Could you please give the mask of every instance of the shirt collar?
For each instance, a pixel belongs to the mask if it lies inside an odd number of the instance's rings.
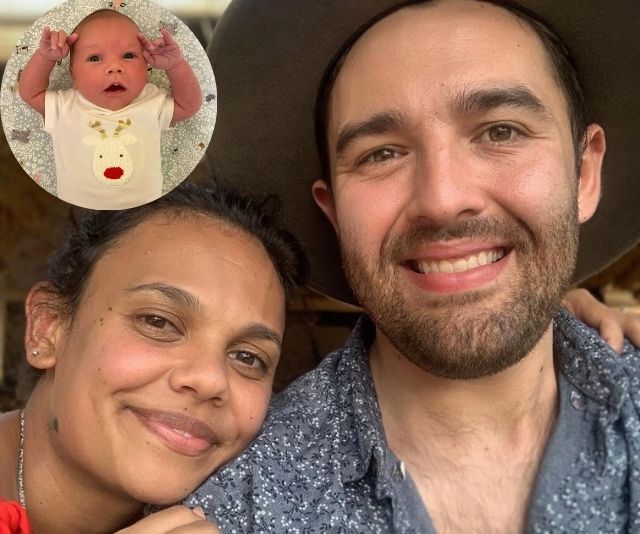
[[[396,470],[398,459],[388,447],[382,424],[382,419],[368,359],[368,349],[375,336],[375,327],[367,316],[362,315],[344,346],[343,355],[337,370],[337,375],[343,384],[345,409],[351,413],[360,455],[359,461],[344,463],[343,468],[343,478],[346,483],[361,479],[370,471],[375,478],[377,498],[388,496],[390,481]],[[599,335],[562,309],[554,319],[554,357],[558,372],[566,378],[570,385],[598,403],[608,408],[610,420],[614,419],[620,411],[629,383],[628,377],[617,361],[618,357]]]
[[[390,495],[392,477],[398,475],[398,460],[394,453],[389,449],[382,425],[382,419],[368,358],[368,349],[375,337],[375,327],[367,315],[362,315],[343,348],[343,356],[337,370],[337,376],[345,378],[344,398],[345,408],[353,415],[352,428],[355,432],[359,456],[358,461],[343,464],[342,474],[344,482],[351,482],[361,479],[370,471],[374,478],[376,495],[379,500]]]

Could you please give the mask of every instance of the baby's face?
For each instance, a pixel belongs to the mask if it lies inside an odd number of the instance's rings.
[[[82,96],[97,106],[112,110],[119,110],[131,103],[142,91],[147,81],[147,64],[142,54],[142,46],[137,36],[139,30],[134,24],[124,18],[109,17],[92,19],[80,27],[78,33],[79,37],[74,46],[71,68],[75,86]]]

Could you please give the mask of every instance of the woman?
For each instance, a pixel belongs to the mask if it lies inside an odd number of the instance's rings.
[[[291,235],[274,225],[273,203],[250,201],[223,190],[212,192],[193,185],[183,185],[155,202],[126,211],[93,213],[79,223],[51,262],[49,281],[34,285],[26,300],[27,326],[25,341],[28,363],[44,372],[23,411],[0,415],[0,499],[22,503],[35,533],[70,533],[113,532],[142,518],[144,503],[167,505],[179,502],[209,474],[239,453],[258,432],[268,405],[284,329],[286,295],[305,279],[307,266],[301,250]],[[143,519],[125,532],[212,532],[213,526],[203,520],[201,512],[175,507]]]

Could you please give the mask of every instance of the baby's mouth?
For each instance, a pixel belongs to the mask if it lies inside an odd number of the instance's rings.
[[[109,85],[105,90],[105,92],[112,94],[116,94],[124,92],[126,89],[126,87],[118,83],[116,83]]]

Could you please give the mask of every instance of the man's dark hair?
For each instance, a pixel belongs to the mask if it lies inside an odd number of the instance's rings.
[[[483,0],[484,2],[496,5],[509,11],[532,28],[540,39],[551,63],[554,77],[566,100],[571,127],[575,158],[576,169],[579,169],[582,153],[585,147],[586,129],[590,122],[586,107],[584,95],[574,63],[567,48],[560,37],[550,25],[533,12],[510,0]],[[342,46],[329,64],[320,83],[316,99],[315,112],[315,128],[316,144],[321,162],[323,175],[328,181],[331,176],[329,150],[327,136],[328,107],[333,87],[347,56],[354,45],[366,31],[382,19],[403,8],[427,3],[432,0],[410,0],[398,4],[379,14],[354,32]]]
[[[262,197],[249,197],[219,185],[207,187],[185,182],[165,195],[150,203],[130,209],[113,211],[88,211],[73,220],[73,226],[62,246],[49,260],[47,276],[51,291],[55,294],[62,311],[72,319],[82,296],[83,291],[95,265],[120,238],[137,226],[158,213],[176,217],[203,216],[218,220],[255,238],[263,245],[270,258],[282,284],[287,298],[298,287],[306,282],[308,271],[308,264],[303,251],[295,237],[279,223],[280,200],[272,194]]]

